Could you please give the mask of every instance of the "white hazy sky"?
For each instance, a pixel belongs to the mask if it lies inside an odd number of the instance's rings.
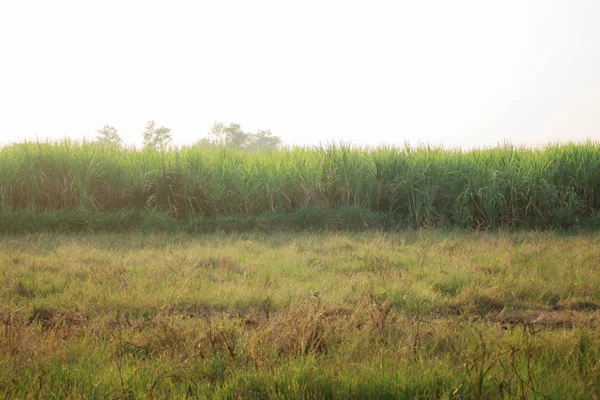
[[[216,1],[62,1],[0,0],[0,144],[24,139],[93,138],[96,130],[107,124],[116,127],[126,143],[140,144],[145,123],[151,119],[172,129],[176,145],[192,143],[205,136],[214,121],[238,122],[244,130],[269,129],[287,144],[316,144],[336,139],[364,145],[425,143],[464,147],[494,145],[505,140],[528,145],[567,140],[600,139],[600,0],[432,1],[325,1]]]

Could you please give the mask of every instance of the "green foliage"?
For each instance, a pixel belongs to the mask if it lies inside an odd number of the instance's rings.
[[[216,122],[212,127],[209,133],[209,137],[198,142],[198,146],[206,146],[227,147],[235,149],[241,149],[251,151],[276,150],[281,146],[281,141],[280,137],[274,136],[270,130],[260,130],[255,133],[247,133],[242,130],[239,124],[232,123],[228,126],[221,122]]]
[[[383,230],[392,228],[393,216],[375,212],[354,206],[345,206],[337,209],[330,208],[308,207],[299,209],[293,212],[279,213],[268,212],[260,215],[216,215],[209,217],[200,216],[184,218],[176,218],[164,212],[140,211],[105,212],[61,210],[57,211],[15,211],[0,214],[0,233],[18,234],[42,232],[72,233],[127,232],[187,232],[191,233],[238,232],[258,231],[263,232],[284,231],[322,230],[339,231]]]
[[[119,135],[117,129],[106,124],[103,128],[97,131],[96,141],[103,146],[108,147],[122,147],[122,140]]]
[[[244,149],[248,140],[247,134],[243,132],[239,124],[232,123],[228,126],[221,122],[216,122],[211,128],[209,135],[209,141],[212,145],[219,146],[223,146],[238,149]]]
[[[249,136],[248,142],[246,145],[246,149],[250,151],[271,150],[278,149],[281,145],[281,138],[277,136],[274,136],[270,130],[260,130],[255,133],[250,133]]]
[[[96,212],[161,212],[176,218],[231,216],[258,216],[268,212],[282,214],[300,212],[303,208],[336,209],[354,207],[384,215],[390,225],[421,227],[456,227],[482,229],[533,227],[566,229],[579,226],[596,227],[600,209],[600,144],[596,142],[548,146],[536,149],[509,146],[465,152],[426,147],[360,149],[341,144],[318,148],[288,148],[264,152],[251,152],[228,147],[186,147],[157,152],[153,146],[138,150],[64,141],[57,143],[21,143],[0,148],[0,209],[4,211],[39,211],[78,210]]]
[[[162,126],[159,128],[155,128],[155,121],[152,120],[147,123],[145,129],[143,133],[143,145],[145,149],[153,149],[157,150],[161,152],[167,150],[172,140],[171,129]]]

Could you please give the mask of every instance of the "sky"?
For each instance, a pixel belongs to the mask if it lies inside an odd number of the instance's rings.
[[[0,0],[0,143],[64,138],[93,139],[97,130],[108,124],[117,128],[125,143],[140,146],[147,121],[171,128],[175,145],[191,144],[205,137],[215,121],[240,123],[244,131],[270,130],[288,145],[311,145],[339,141],[364,146],[422,144],[469,148],[509,143],[529,146],[561,141],[600,140],[600,0],[412,1],[259,0],[171,1],[134,0],[68,1]]]

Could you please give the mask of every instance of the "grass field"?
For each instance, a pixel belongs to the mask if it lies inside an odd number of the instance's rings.
[[[0,148],[0,374],[0,398],[122,399],[127,398],[600,398],[600,142],[554,145],[534,149],[509,146],[468,151],[423,147],[361,149],[343,145],[258,152],[192,147],[163,152],[102,147],[95,143],[20,143]]]
[[[308,398],[600,398],[600,233],[572,235],[547,232],[500,232],[414,231],[401,232],[372,231],[360,233],[313,232],[182,234],[31,234],[0,236],[0,321],[0,397],[7,398]]]

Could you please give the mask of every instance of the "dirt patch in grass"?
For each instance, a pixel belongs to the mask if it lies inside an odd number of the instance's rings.
[[[567,299],[560,305],[568,310],[579,311],[595,311],[600,309],[600,306],[592,301],[588,301],[576,299]]]
[[[211,256],[211,257],[199,259],[196,264],[196,267],[200,269],[224,270],[230,273],[241,273],[242,269],[241,265],[235,260],[229,257],[225,256],[215,257]]]
[[[586,328],[594,328],[598,326],[600,322],[600,312],[585,312],[568,310],[544,309],[542,310],[525,310],[495,313],[488,314],[486,318],[505,327],[521,325],[554,329],[571,329],[579,327]]]
[[[70,332],[73,328],[81,326],[85,324],[87,320],[84,316],[72,310],[65,310],[46,307],[35,307],[32,311],[28,320],[28,324],[40,324],[43,331],[54,330],[59,331]]]

